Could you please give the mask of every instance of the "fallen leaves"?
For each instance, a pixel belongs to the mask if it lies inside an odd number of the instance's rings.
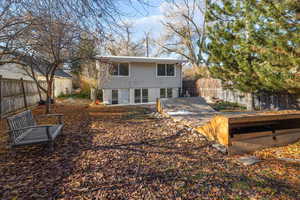
[[[94,106],[90,108],[74,105],[55,106],[55,112],[65,114],[65,122],[66,126],[63,136],[57,139],[55,152],[51,154],[47,152],[47,147],[40,146],[28,147],[18,149],[16,157],[12,157],[9,149],[5,148],[5,152],[1,153],[0,162],[0,194],[1,199],[116,199],[239,199],[261,199],[269,195],[273,199],[295,199],[300,198],[299,186],[300,180],[300,166],[278,161],[263,161],[253,166],[244,167],[236,164],[228,157],[212,148],[212,144],[181,125],[177,125],[171,120],[146,114],[151,110],[143,107],[100,107]],[[41,114],[43,109],[34,110],[35,115]],[[5,147],[5,143],[1,142],[1,148]],[[48,124],[54,121],[41,121]],[[6,137],[1,133],[0,137]]]

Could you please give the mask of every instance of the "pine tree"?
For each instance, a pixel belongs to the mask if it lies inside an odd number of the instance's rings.
[[[246,92],[254,93],[265,92],[279,92],[300,93],[300,78],[299,74],[300,68],[300,50],[299,46],[300,42],[300,21],[297,17],[297,12],[300,5],[297,0],[278,1],[264,0],[259,0],[229,1],[223,0],[221,1],[208,3],[206,16],[208,20],[208,40],[206,49],[209,56],[208,59],[212,76],[221,79],[226,86]]]

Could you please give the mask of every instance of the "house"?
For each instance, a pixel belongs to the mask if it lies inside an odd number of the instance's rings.
[[[102,84],[103,96],[103,102],[107,104],[136,104],[151,103],[155,102],[157,98],[174,98],[179,96],[179,92],[182,85],[182,65],[185,61],[184,60],[168,58],[144,57],[118,56],[96,56],[96,63],[101,64],[101,62],[111,63],[113,67],[111,74],[111,77]]]
[[[55,72],[54,81],[54,93],[55,97],[56,97],[62,94],[68,94],[72,92],[72,87],[73,89],[72,82],[72,76],[61,69],[57,69]],[[25,80],[33,80],[25,71],[20,65],[12,63],[8,63],[10,64],[1,65],[0,68],[0,76],[1,74],[3,78],[15,79],[19,79],[23,78]],[[45,77],[41,74],[43,73],[36,71],[37,79],[40,80],[45,80]]]

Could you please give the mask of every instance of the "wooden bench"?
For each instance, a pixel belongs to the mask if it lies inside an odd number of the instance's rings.
[[[58,124],[52,125],[37,125],[36,121],[33,116],[31,111],[28,110],[13,116],[7,118],[8,125],[9,127],[10,145],[12,147],[44,143],[48,143],[51,151],[54,149],[54,141],[58,135],[62,133],[63,127],[64,125],[62,121],[63,114],[54,114],[42,115],[38,117],[58,117]]]

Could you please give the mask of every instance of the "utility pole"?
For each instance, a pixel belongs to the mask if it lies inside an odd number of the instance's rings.
[[[145,37],[146,47],[146,57],[149,57],[149,33],[145,33]]]

